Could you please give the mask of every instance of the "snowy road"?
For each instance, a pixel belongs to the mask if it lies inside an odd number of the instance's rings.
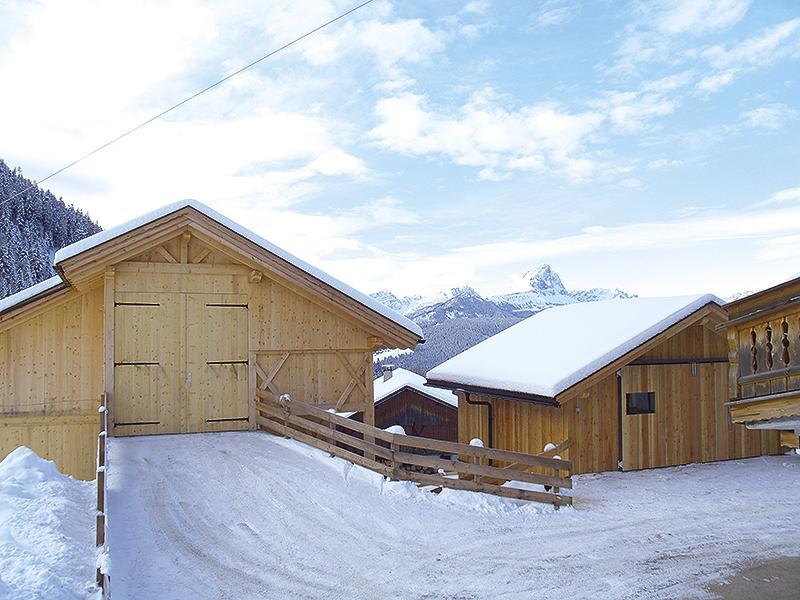
[[[262,432],[128,438],[112,438],[110,452],[109,538],[113,599],[276,598],[533,598],[681,598],[703,595],[706,584],[728,575],[750,560],[800,554],[800,456],[773,457],[634,473],[576,477],[576,508],[558,511],[532,504],[522,505],[493,497],[449,490],[437,497],[405,483],[384,483],[379,476],[307,447]]]

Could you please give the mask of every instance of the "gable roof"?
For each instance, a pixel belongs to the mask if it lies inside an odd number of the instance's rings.
[[[63,289],[67,286],[59,275],[57,275],[48,279],[1,299],[0,300],[0,314],[4,313],[14,308],[27,304],[52,293],[58,290]]]
[[[725,307],[729,314],[729,321],[720,327],[736,325],[743,325],[749,321],[766,319],[800,304],[800,277],[796,277],[766,289],[755,292],[727,303]]]
[[[350,298],[365,307],[396,324],[421,339],[423,337],[421,329],[417,324],[380,303],[374,299],[300,259],[205,205],[194,200],[188,199],[167,205],[118,226],[105,230],[58,250],[55,254],[53,263],[59,272],[64,283],[68,284],[59,266],[66,261],[146,225],[183,209],[190,208],[204,215],[264,250]],[[31,291],[42,283],[3,300],[3,310],[9,310],[26,301],[31,299]],[[58,283],[55,278],[51,278],[48,284],[52,289]],[[34,297],[43,291],[39,290]]]
[[[405,388],[410,388],[434,399],[455,407],[458,407],[458,398],[454,393],[448,390],[426,386],[426,379],[422,376],[402,368],[397,368],[393,370],[392,377],[385,382],[382,376],[374,380],[374,401],[377,403],[399,391]]]
[[[538,313],[470,348],[429,371],[426,378],[437,384],[449,383],[453,387],[463,386],[491,390],[511,396],[518,394],[552,400],[558,395],[709,304],[721,305],[723,301],[712,295],[678,297],[618,299],[594,302],[578,303],[551,308]]]

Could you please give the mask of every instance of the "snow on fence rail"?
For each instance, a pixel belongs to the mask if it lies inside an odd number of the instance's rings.
[[[297,440],[374,471],[392,479],[412,481],[422,485],[482,492],[505,497],[552,504],[557,507],[572,504],[572,497],[561,493],[562,489],[572,489],[570,474],[573,464],[554,455],[569,448],[569,442],[564,442],[540,455],[535,455],[412,436],[399,435],[349,419],[312,405],[290,398],[287,394],[278,398],[265,390],[256,389],[256,422],[262,429]],[[545,486],[543,491],[512,487],[512,481]]]

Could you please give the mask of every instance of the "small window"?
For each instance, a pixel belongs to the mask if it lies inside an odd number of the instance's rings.
[[[626,411],[627,415],[650,414],[655,413],[655,392],[638,392],[634,393],[626,393]]]

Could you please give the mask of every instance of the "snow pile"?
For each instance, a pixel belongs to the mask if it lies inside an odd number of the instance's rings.
[[[548,309],[538,313],[451,358],[427,373],[428,379],[521,393],[540,395],[552,398],[710,303],[723,304],[722,300],[710,294],[678,297],[620,299],[572,304]],[[554,344],[564,344],[565,352],[553,352]],[[571,337],[564,342],[565,332]]]
[[[407,435],[404,428],[400,425],[393,425],[384,429],[388,433],[405,436]]]
[[[8,455],[0,464],[0,598],[8,600],[29,600],[34,599],[61,600],[98,597],[99,592],[94,585],[95,563],[94,530],[94,483],[80,481],[59,473],[53,462],[41,458],[27,447],[19,447]]]

